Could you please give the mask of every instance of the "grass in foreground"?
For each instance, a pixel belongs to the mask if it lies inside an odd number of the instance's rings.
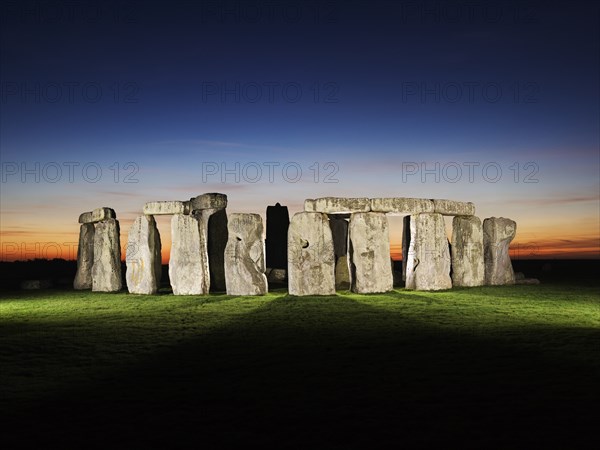
[[[359,448],[433,446],[492,447],[587,446],[599,441],[595,428],[600,418],[600,298],[598,288],[544,285],[469,288],[433,293],[398,290],[384,295],[358,295],[343,292],[334,297],[290,297],[280,291],[261,297],[237,297],[214,295],[204,297],[144,296],[67,291],[44,291],[3,295],[0,301],[0,380],[3,438],[12,446],[33,440],[91,447],[123,447],[195,445],[215,448],[248,443],[286,448]]]

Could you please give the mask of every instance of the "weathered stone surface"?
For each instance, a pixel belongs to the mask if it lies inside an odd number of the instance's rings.
[[[335,281],[336,289],[345,290],[350,289],[350,271],[347,254],[348,252],[348,221],[343,217],[346,215],[339,215],[333,214],[328,216],[329,218],[329,224],[331,229],[334,248],[335,260]]]
[[[136,218],[129,231],[128,238],[128,243],[126,251],[126,281],[129,292],[133,294],[152,294],[156,293],[160,285],[160,280],[162,271],[160,235],[153,216],[144,215]]]
[[[304,296],[309,295],[335,295],[335,259],[332,236],[328,220],[325,214],[310,212],[301,212],[293,215],[288,232],[288,290],[290,295]]]
[[[116,215],[115,211],[111,208],[105,207],[100,207],[102,208],[97,208],[92,211],[82,213],[79,217],[79,223],[94,223],[111,218],[116,219]]]
[[[120,233],[119,222],[115,219],[110,218],[97,223],[95,228],[94,237],[94,261],[92,269],[92,291],[109,292],[117,292],[121,290],[122,286],[122,282],[120,238]]]
[[[336,258],[335,269],[335,286],[336,290],[349,290],[351,287],[350,269],[349,267],[348,254]]]
[[[485,284],[490,285],[506,285],[515,283],[515,278],[513,269],[509,254],[509,246],[516,233],[516,222],[506,218],[498,218],[492,217],[484,220],[483,225],[483,238],[485,269]]]
[[[408,256],[410,244],[411,230],[410,231],[411,215],[403,216],[402,248],[402,281],[406,281],[406,272],[407,268]]]
[[[481,221],[477,216],[456,216],[453,218],[452,241],[451,240],[452,252],[451,256],[452,264],[452,286],[480,286],[484,284],[485,278],[483,243],[483,233]]]
[[[310,199],[306,199],[304,203],[304,210],[307,212],[317,212],[331,214],[335,214],[359,212],[366,212],[370,211],[370,199],[366,198],[355,198],[333,197],[323,197],[325,198]]]
[[[148,202],[144,205],[143,212],[146,215],[163,215],[186,214],[190,214],[190,202],[176,201],[151,201],[153,202]]]
[[[169,276],[174,295],[201,295],[209,293],[210,285],[210,277],[207,247],[203,222],[196,217],[191,215],[175,214],[171,221],[171,232],[172,242],[169,265]]]
[[[450,200],[440,199],[433,199],[434,209],[434,213],[439,213],[443,215],[458,216],[473,216],[475,213],[475,207],[473,203],[469,202],[462,202]]]
[[[79,243],[77,255],[77,270],[73,284],[74,289],[81,290],[92,289],[92,269],[94,261],[94,240],[95,228],[93,223],[84,223],[80,225]]]
[[[419,198],[414,198],[394,197],[392,198],[373,198],[370,200],[371,206],[371,211],[378,212],[403,214],[417,214],[423,212],[433,212],[434,208],[433,201],[429,199]]]
[[[390,249],[388,220],[384,213],[376,212],[367,213],[354,213],[351,217],[349,227],[349,247],[351,286],[352,291],[359,293],[379,293],[393,290],[393,278],[390,261]]]
[[[450,257],[447,237],[445,231],[443,215],[437,213],[423,213],[416,215],[412,215],[410,224],[411,236],[406,269],[406,288],[420,290],[437,290],[448,289],[452,287],[450,275]]]
[[[287,269],[287,235],[289,224],[289,214],[287,206],[282,206],[277,202],[276,205],[267,207],[266,212],[266,266],[275,269]]]
[[[268,274],[267,277],[268,282],[270,283],[285,284],[287,281],[287,270],[285,269],[280,269],[276,268],[274,269],[267,269]],[[286,247],[287,249],[287,244]]]
[[[223,209],[227,207],[227,195],[220,193],[205,193],[190,199],[190,205],[191,211],[197,210],[208,209]]]
[[[209,209],[195,209],[192,213],[202,221],[205,232],[205,239],[207,243],[207,247],[210,275],[210,292],[226,292],[225,269],[225,249],[228,239],[228,220],[226,210],[209,208]]]
[[[229,215],[228,222],[228,229],[229,237],[225,251],[225,278],[228,295],[265,295],[268,291],[267,279],[265,273],[265,261],[262,217],[258,214],[234,213]]]

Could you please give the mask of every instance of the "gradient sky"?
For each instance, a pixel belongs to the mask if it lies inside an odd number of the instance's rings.
[[[121,240],[125,247],[128,228],[147,200],[185,200],[205,192],[226,192],[231,212],[265,212],[266,206],[281,202],[293,213],[302,210],[303,199],[325,196],[398,196],[452,199],[475,202],[479,217],[504,216],[519,223],[512,257],[600,258],[599,62],[600,58],[599,7],[588,2],[498,2],[396,1],[295,2],[274,0],[98,4],[91,2],[9,2],[2,5],[1,44],[0,153],[2,168],[0,203],[1,258],[76,257],[79,213],[101,206],[114,207],[121,222]],[[401,218],[391,218],[392,254],[398,255],[401,231]],[[166,260],[170,243],[169,217],[158,219]]]

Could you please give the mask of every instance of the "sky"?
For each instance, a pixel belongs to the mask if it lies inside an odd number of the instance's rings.
[[[302,210],[304,199],[329,196],[445,198],[475,203],[478,217],[509,217],[517,222],[517,234],[510,248],[513,258],[600,258],[600,183],[599,102],[600,60],[599,7],[591,2],[384,1],[300,2],[273,0],[191,2],[3,2],[0,33],[0,159],[2,167],[0,201],[0,259],[76,258],[80,213],[105,205],[115,209],[121,226],[121,244],[125,250],[128,228],[148,200],[185,200],[208,191],[228,194],[228,212],[264,212],[278,201],[293,214]],[[390,217],[391,256],[400,256],[402,217]],[[163,261],[167,262],[170,245],[169,216],[157,219],[163,242]]]

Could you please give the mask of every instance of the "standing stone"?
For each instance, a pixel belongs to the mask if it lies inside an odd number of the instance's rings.
[[[453,221],[452,237],[451,246],[452,250],[451,254],[452,266],[452,286],[480,286],[484,284],[485,277],[483,243],[483,234],[481,220],[475,216],[454,216]]]
[[[506,285],[515,283],[515,277],[509,253],[509,246],[516,233],[516,222],[506,218],[498,218],[492,217],[484,220],[483,225],[483,239],[485,270],[485,284],[490,285]]]
[[[160,285],[160,281],[162,269],[161,254],[161,246],[160,235],[154,217],[150,215],[144,215],[136,218],[129,231],[126,259],[126,281],[129,292],[133,294],[152,294],[156,293]]]
[[[304,296],[309,295],[335,295],[335,259],[332,235],[326,214],[309,212],[301,212],[293,215],[288,232],[288,289],[290,295]]]
[[[337,290],[345,290],[350,289],[351,283],[349,264],[347,255],[348,251],[348,221],[341,215],[329,215],[329,224],[331,229],[334,248],[335,260],[335,284]]]
[[[287,269],[287,236],[289,225],[289,214],[287,206],[281,206],[280,202],[273,206],[268,206],[266,210],[266,264],[268,268],[277,269]]]
[[[393,276],[390,261],[390,249],[388,220],[385,213],[373,212],[355,213],[351,215],[349,230],[349,245],[350,267],[353,292],[362,293],[379,293],[393,290]]]
[[[261,216],[257,214],[235,213],[229,216],[228,231],[229,238],[225,250],[225,278],[228,295],[265,295],[268,291],[267,279],[265,273],[265,259],[263,235],[263,224]]]
[[[194,210],[193,214],[202,222],[205,235],[210,273],[210,292],[222,292],[226,291],[225,270],[225,250],[228,240],[228,221],[226,209],[206,208],[208,209]]]
[[[402,281],[406,281],[407,264],[408,260],[408,255],[410,246],[411,228],[410,230],[411,216],[409,215],[403,217],[402,247]]]
[[[445,232],[443,216],[439,213],[423,213],[416,215],[412,215],[410,224],[411,236],[406,269],[406,288],[420,290],[435,290],[450,289],[452,285],[450,274],[450,258],[448,242]]]
[[[81,290],[92,289],[92,269],[94,261],[94,232],[95,228],[93,223],[84,223],[80,225],[79,242],[77,256],[77,270],[73,285],[75,290]]]
[[[205,232],[203,222],[193,215],[186,215],[178,214],[173,216],[171,223],[171,233],[172,241],[169,265],[169,276],[174,295],[199,295],[208,294],[210,286],[210,276]]]
[[[92,290],[104,292],[118,292],[122,289],[121,266],[120,231],[118,220],[111,218],[97,223],[94,234],[94,262],[92,270]]]

